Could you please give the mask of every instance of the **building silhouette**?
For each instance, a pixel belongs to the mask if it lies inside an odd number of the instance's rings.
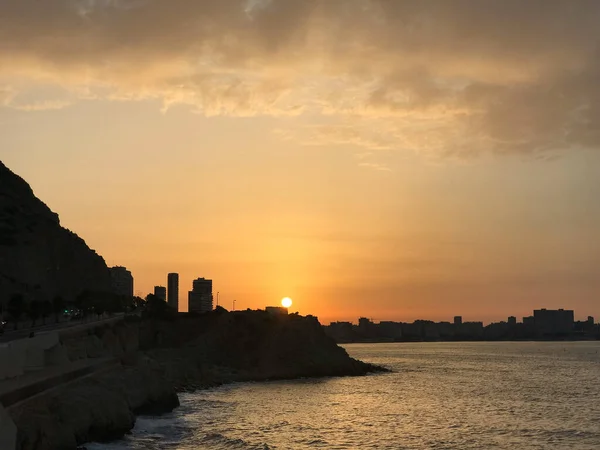
[[[192,291],[189,291],[188,296],[188,310],[191,312],[207,312],[212,311],[213,307],[212,280],[203,278],[199,278],[193,281]]]
[[[166,302],[167,300],[167,291],[166,287],[162,286],[155,286],[154,289],[154,295],[159,299]]]
[[[168,305],[172,307],[175,311],[179,311],[179,273],[169,273],[167,279],[167,299]]]
[[[133,277],[131,272],[124,267],[120,266],[116,266],[111,268],[110,267],[111,284],[112,292],[118,295],[133,297],[134,292]]]
[[[537,333],[542,336],[547,335],[564,335],[572,332],[574,328],[574,311],[561,309],[555,310],[542,309],[538,310],[534,310],[534,323]]]
[[[272,315],[278,316],[281,315],[287,315],[288,313],[288,308],[281,306],[266,306],[265,309],[266,312]]]
[[[534,317],[532,316],[526,316],[522,318],[522,323],[527,326],[533,327],[535,323]]]
[[[366,317],[359,318],[357,325],[347,322],[333,322],[328,326],[324,327],[326,332],[338,342],[379,342],[410,341],[473,341],[524,340],[550,340],[554,339],[567,340],[600,340],[600,324],[596,324],[594,317],[590,316],[584,321],[574,321],[574,311],[561,309],[555,310],[540,309],[535,311],[533,315],[524,317],[522,322],[517,322],[516,316],[510,316],[507,321],[491,323],[485,326],[481,321],[462,322],[461,316],[456,316],[453,322],[434,322],[430,320],[416,320],[411,323],[388,321],[383,321],[376,323]]]

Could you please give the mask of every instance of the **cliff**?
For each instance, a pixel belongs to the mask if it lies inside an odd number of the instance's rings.
[[[7,298],[16,293],[23,293],[30,299],[39,297],[49,300],[54,296],[59,294],[68,299],[75,297],[83,290],[110,291],[110,273],[102,257],[88,247],[84,241],[71,231],[61,227],[58,215],[50,210],[44,203],[35,196],[29,185],[0,162],[0,296]]]
[[[221,312],[215,311],[202,317],[179,319],[176,328],[162,322],[154,333],[157,340],[152,345],[158,347],[148,353],[164,367],[171,382],[179,389],[191,389],[234,381],[265,380],[310,377],[362,375],[382,369],[353,359],[326,334],[317,319],[311,316],[305,317],[294,314],[277,316],[261,311]],[[187,342],[176,342],[183,339]]]

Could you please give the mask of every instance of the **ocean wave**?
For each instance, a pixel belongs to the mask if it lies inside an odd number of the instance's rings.
[[[201,443],[206,444],[217,445],[220,447],[210,447],[217,449],[236,449],[259,450],[274,450],[275,447],[270,447],[267,443],[255,444],[251,444],[240,438],[230,438],[218,432],[206,433],[201,440]]]

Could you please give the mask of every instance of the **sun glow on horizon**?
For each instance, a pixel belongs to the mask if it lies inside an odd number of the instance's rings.
[[[287,297],[286,297],[281,300],[281,302],[282,306],[286,308],[287,308],[291,307],[292,303],[293,303],[291,298]]]

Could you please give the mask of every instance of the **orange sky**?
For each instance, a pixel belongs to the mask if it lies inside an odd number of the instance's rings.
[[[299,312],[316,314],[324,322],[368,316],[376,320],[450,319],[455,315],[486,321],[526,315],[537,306],[575,308],[576,316],[599,315],[600,259],[600,168],[598,121],[600,87],[596,81],[599,3],[551,1],[540,15],[539,2],[493,1],[451,2],[317,1],[255,1],[39,2],[24,0],[0,3],[0,87],[0,159],[30,183],[38,196],[60,215],[63,225],[77,232],[112,265],[124,265],[134,272],[136,293],[145,295],[171,271],[180,272],[180,296],[184,304],[193,277],[211,277],[224,307],[254,308],[276,303],[288,295]]]

